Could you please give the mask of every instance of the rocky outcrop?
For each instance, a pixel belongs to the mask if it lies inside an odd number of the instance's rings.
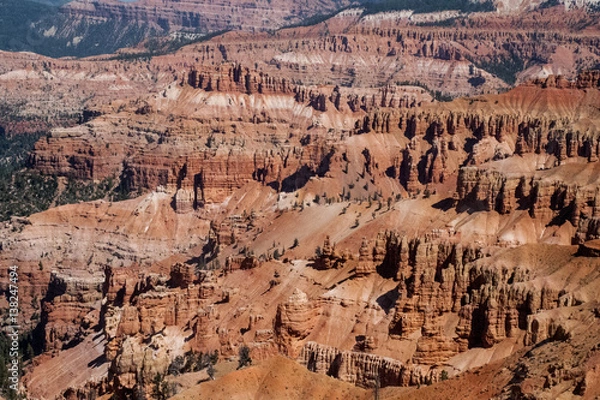
[[[206,138],[188,137],[189,143],[183,142],[161,128],[155,129],[141,116],[140,125],[134,122],[128,127],[124,126],[117,132],[107,132],[101,124],[54,131],[46,138],[37,143],[36,148],[30,157],[30,163],[41,172],[73,178],[98,180],[107,179],[120,180],[121,186],[132,192],[157,189],[166,190],[174,195],[174,208],[180,213],[188,212],[207,203],[221,202],[235,190],[252,181],[256,181],[279,190],[290,191],[302,188],[312,176],[322,176],[328,172],[330,158],[336,153],[322,137],[302,145],[297,137],[295,144],[282,146],[277,140],[269,144],[267,149],[260,149],[256,146],[227,148],[211,133]],[[231,122],[227,134],[235,135],[235,123]],[[154,137],[160,137],[160,143],[157,148]],[[192,146],[201,146],[200,151],[193,151]],[[225,140],[236,142],[237,138],[232,137]],[[109,143],[100,138],[106,135]],[[177,158],[171,155],[178,152]]]
[[[123,145],[115,143],[112,151],[109,145],[102,148],[94,146],[82,139],[88,131],[84,126],[68,129],[57,129],[49,133],[47,137],[40,140],[36,145],[36,150],[31,154],[29,162],[42,173],[56,175],[61,175],[84,180],[99,180],[109,177],[118,177],[122,169],[122,159],[119,153],[125,151]]]
[[[182,3],[174,0],[163,2],[152,0],[145,0],[132,4],[124,2],[105,0],[100,0],[92,2],[74,1],[62,9],[63,13],[74,19],[88,18],[92,20],[105,19],[123,20],[138,23],[144,22],[160,32],[168,33],[186,30],[195,32],[210,33],[231,30],[264,30],[271,29],[300,21],[299,15],[317,15],[329,13],[350,3],[326,1],[318,5],[308,4],[299,5],[286,0],[277,0],[271,3],[258,3],[250,5],[234,1],[203,2],[195,0]]]
[[[370,246],[369,247],[367,241],[364,237],[361,246],[359,250],[359,257],[358,264],[356,268],[356,275],[367,275],[375,272],[375,264],[373,261],[373,257]]]
[[[342,268],[347,261],[352,257],[347,251],[341,252],[336,251],[335,244],[331,243],[329,236],[327,236],[324,241],[322,249],[320,254],[315,261],[313,266],[317,269],[321,269]]]
[[[371,112],[381,108],[413,108],[422,104],[418,96],[395,85],[389,85],[370,95],[362,94],[357,94],[347,89],[341,90],[339,86],[332,87],[307,87],[297,83],[292,80],[276,76],[270,76],[262,72],[253,71],[239,64],[212,68],[207,66],[201,66],[188,72],[185,82],[193,88],[211,92],[234,92],[247,94],[286,95],[293,95],[295,101],[308,106],[319,112],[327,112],[330,108],[342,112],[350,111],[354,113],[362,111]],[[383,120],[380,124],[376,115],[372,128],[389,125],[389,115],[384,114]],[[363,123],[363,132],[369,132],[371,128],[369,123]]]
[[[600,88],[600,71],[595,71],[582,71],[577,77],[575,82],[570,81],[561,75],[556,76],[552,75],[544,79],[539,78],[532,81],[532,83],[543,88],[557,88],[561,89],[574,88],[581,89]]]
[[[94,329],[99,322],[100,301],[102,297],[103,276],[79,276],[55,272],[51,275],[46,296],[42,303],[41,325],[45,333],[44,343],[46,351],[60,351],[63,347],[75,345]]]
[[[573,241],[580,242],[597,238],[599,233],[598,227],[600,182],[593,179],[565,181],[545,178],[546,172],[540,171],[524,175],[518,174],[507,174],[497,170],[489,170],[472,167],[465,167],[460,170],[457,183],[457,197],[462,204],[476,209],[488,211],[495,211],[501,214],[509,214],[517,209],[528,210],[531,217],[539,220],[544,224],[561,224],[568,221],[578,229]],[[568,169],[555,168],[558,174]]]
[[[578,322],[565,320],[564,317],[553,318],[542,313],[541,315],[529,316],[527,323],[527,333],[525,339],[525,343],[528,345],[533,345],[545,340],[550,341],[557,340],[562,341],[569,340],[573,327]]]
[[[171,274],[171,280],[162,275],[150,274],[135,282],[135,304],[132,297],[129,302],[124,302],[120,296],[111,303],[106,302],[104,314],[106,320],[112,322],[105,324],[104,328],[111,348],[110,339],[119,340],[126,336],[138,334],[147,337],[153,336],[169,326],[176,326],[185,327],[197,313],[201,303],[201,299],[211,297],[214,293],[214,289],[210,291],[212,274],[205,274],[201,281],[197,279],[190,280],[192,275],[184,273],[187,268],[177,263],[173,268]],[[124,286],[118,288],[117,293],[127,294],[127,279]],[[115,290],[109,284],[107,295]],[[112,279],[113,284],[118,284],[118,280]]]
[[[175,356],[182,354],[181,348],[177,348],[177,344],[160,334],[151,337],[149,344],[143,342],[139,337],[131,336],[127,337],[122,344],[120,354],[115,358],[110,371],[114,377],[114,391],[119,395],[123,396],[133,392],[140,387],[145,387],[149,393],[152,387],[151,382],[158,375],[164,375]]]
[[[291,81],[284,78],[272,77],[266,74],[255,72],[239,64],[234,64],[229,66],[217,67],[213,70],[202,66],[202,70],[192,69],[189,73],[186,80],[188,84],[194,88],[206,91],[233,92],[252,94],[291,94],[298,91],[296,87]],[[297,92],[295,96],[300,96]]]
[[[466,247],[447,239],[410,239],[389,233],[387,237],[387,254],[378,269],[385,276],[394,277],[399,281],[395,315],[389,327],[389,333],[392,338],[406,339],[418,330],[421,334],[413,361],[420,364],[437,364],[462,351],[474,346],[489,347],[525,329],[527,316],[541,309],[551,309],[559,306],[559,291],[546,287],[536,287],[527,283],[531,278],[529,269],[517,266],[501,269],[487,263],[485,254],[473,247]],[[440,316],[454,312],[459,318],[453,334],[448,336],[441,327]]]
[[[343,351],[313,342],[308,342],[303,348],[298,360],[311,371],[329,375],[346,382],[349,382],[362,387],[371,388],[377,385],[381,387],[392,386],[403,386],[429,384],[437,381],[441,372],[430,368],[413,365],[406,365],[399,361],[389,358],[361,352]]]
[[[108,260],[100,310],[96,279],[54,275],[43,307],[47,349],[58,350],[76,341],[99,321],[107,340],[105,355],[111,364],[110,382],[118,396],[126,397],[164,371],[181,352],[216,350],[234,356],[241,345],[248,345],[257,360],[278,351],[300,359],[310,368],[365,387],[436,382],[438,372],[429,366],[444,364],[458,353],[477,347],[488,348],[526,332],[528,344],[565,339],[569,327],[562,316],[541,317],[544,312],[578,304],[593,292],[575,293],[555,271],[571,254],[553,254],[551,248],[527,248],[520,253],[510,243],[494,248],[473,240],[467,243],[450,226],[472,223],[464,210],[512,224],[510,216],[531,218],[537,226],[576,226],[575,241],[600,238],[600,201],[596,169],[600,146],[597,131],[598,73],[538,79],[502,95],[429,104],[432,96],[402,80],[418,67],[421,86],[435,87],[441,76],[454,93],[483,93],[504,85],[476,65],[506,65],[504,61],[525,58],[549,63],[553,51],[572,51],[574,62],[597,57],[598,39],[588,33],[566,34],[490,29],[465,32],[452,28],[408,28],[401,24],[357,22],[340,30],[337,20],[317,27],[334,33],[307,40],[298,28],[274,33],[258,45],[239,32],[183,49],[176,58],[156,57],[141,69],[134,61],[120,64],[123,79],[100,77],[113,83],[136,86],[135,74],[160,78],[161,89],[152,98],[87,109],[76,128],[56,129],[38,143],[29,161],[40,172],[88,180],[115,179],[132,192],[157,189],[160,195],[146,199],[151,208],[168,197],[178,214],[146,214],[142,207],[129,210],[114,226],[101,225],[90,237],[112,228],[118,233],[98,245],[102,254],[125,254],[126,265],[118,267]],[[269,249],[280,248],[277,218],[288,212],[312,212],[336,244],[328,236],[310,271],[298,265],[269,261]],[[158,226],[174,226],[185,241],[148,259],[124,226],[135,220],[137,233],[157,229],[156,244],[166,237]],[[419,236],[387,231],[374,235],[382,226],[403,229],[403,216],[393,211],[392,201],[405,195],[435,197],[397,205],[431,215],[430,223],[447,229],[414,228]],[[435,198],[437,192],[451,197],[455,187],[458,206],[446,222],[433,219],[450,201]],[[306,236],[285,257],[303,258],[313,253],[316,238]],[[211,228],[205,244],[191,237],[199,225],[185,230],[188,220],[201,220]],[[594,253],[592,246],[582,246],[577,272],[583,274],[593,261],[581,259]],[[218,254],[226,268],[204,272],[205,261]],[[110,221],[114,210],[98,201],[96,218]],[[361,217],[375,197],[380,204],[371,221]],[[55,216],[56,221],[78,211],[82,221],[92,216],[68,207]],[[380,355],[402,351],[403,362]],[[389,220],[381,209],[381,200],[388,197]],[[256,207],[258,218],[237,215]],[[354,204],[330,207],[339,197]],[[341,349],[312,343],[313,336]],[[325,208],[331,221],[318,218]],[[228,276],[235,275],[231,285],[222,284]],[[156,263],[158,255],[173,258]],[[254,246],[261,257],[250,256]]]
[[[210,272],[205,271],[197,276],[193,265],[178,263],[171,267],[169,276],[158,274],[139,274],[135,268],[107,268],[104,289],[105,298],[102,313],[107,343],[105,353],[107,359],[112,362],[110,369],[111,381],[115,392],[124,395],[138,389],[138,385],[150,385],[156,374],[164,374],[175,357],[190,350],[190,345],[185,345],[187,335],[201,336],[204,332],[198,330],[196,323],[202,319],[203,299],[218,299],[216,277]]]
[[[583,89],[590,88],[600,88],[600,71],[586,71],[579,74],[577,78],[576,84],[577,88]]]
[[[188,213],[192,211],[196,205],[195,193],[193,189],[189,188],[181,188],[176,191],[174,196],[175,208],[176,212],[181,213]]]
[[[479,166],[518,155],[546,154],[555,158],[555,165],[563,165],[584,157],[591,162],[598,160],[599,136],[588,126],[581,125],[567,116],[550,117],[536,113],[524,114],[491,110],[485,111],[470,108],[466,110],[439,108],[414,111],[380,110],[370,112],[356,122],[354,134],[371,132],[401,134],[408,139],[403,150],[386,172],[388,176],[397,177],[410,194],[421,193],[428,184],[443,184],[448,178],[459,174],[458,194],[461,199],[476,186],[479,192],[492,194],[494,198],[481,199],[484,209],[501,209],[508,213],[515,207],[514,200],[515,183],[504,179],[505,187],[495,178],[489,175],[490,182],[479,181],[479,185],[468,186],[469,174],[485,174],[480,168],[465,169],[465,165]],[[542,84],[534,82],[535,88],[522,87],[514,92],[513,96],[525,95],[525,90],[531,90],[550,101],[550,91],[564,91],[565,101],[557,106],[570,108],[569,114],[577,112],[578,93],[584,95],[576,82],[558,86]],[[599,95],[593,88],[585,101],[591,101]],[[495,103],[501,102],[502,96],[497,96]]]
[[[407,94],[397,86],[387,86],[370,95],[359,98],[347,90],[336,87],[308,89],[288,79],[250,70],[238,64],[226,64],[219,67],[200,66],[187,74],[176,98],[199,113],[206,113],[206,119],[181,117],[179,126],[165,127],[149,120],[159,118],[168,126],[172,117],[167,112],[139,113],[122,125],[117,122],[121,118],[102,116],[76,128],[55,130],[37,144],[29,162],[43,173],[70,176],[81,179],[120,179],[122,186],[133,192],[164,187],[173,195],[177,212],[186,213],[207,203],[221,202],[235,190],[254,180],[280,191],[293,191],[304,186],[312,176],[324,177],[329,172],[336,150],[350,135],[376,133],[391,134],[397,137],[402,150],[383,159],[374,155],[391,149],[365,148],[365,172],[372,176],[397,177],[409,194],[415,195],[431,185],[444,185],[458,174],[462,165],[481,165],[516,155],[547,154],[556,158],[558,166],[584,156],[590,161],[598,160],[599,137],[582,116],[594,113],[593,109],[580,106],[595,103],[599,96],[596,88],[581,89],[576,82],[558,86],[533,82],[506,94],[479,100],[477,106],[459,102],[450,107],[434,106],[411,109],[399,98]],[[200,96],[213,107],[240,107],[240,117],[209,117],[207,111],[197,109],[197,100],[189,101],[188,96]],[[270,140],[264,139],[266,146],[248,145],[236,132],[242,128],[274,130]],[[514,96],[532,104],[535,111],[530,113],[514,112],[508,105],[488,110],[490,101],[509,103]],[[535,99],[540,97],[550,102],[558,92],[563,93],[562,101],[545,114]],[[345,118],[346,132],[322,127],[323,121],[333,127],[339,118]],[[306,135],[283,134],[279,132],[302,127],[315,130]],[[301,123],[293,110],[292,98],[303,105]],[[131,108],[158,110],[155,105],[137,103]],[[272,108],[248,109],[247,104],[273,104]],[[507,192],[502,207],[508,211],[513,205]],[[594,72],[581,76],[583,82],[593,81]],[[116,124],[117,128],[108,134],[106,123]],[[189,86],[202,93],[189,93]],[[572,116],[577,112],[582,112],[581,118]],[[505,189],[511,192],[513,183]],[[488,199],[488,208],[494,200]]]
[[[479,169],[475,167],[465,167],[459,171],[457,186],[457,196],[460,201],[464,201],[475,207],[479,207],[484,210],[489,211],[493,210],[505,214],[512,212],[517,208],[518,201],[517,192],[523,196],[529,196],[530,192],[529,185],[519,177],[507,177],[499,171],[487,171]]]
[[[548,265],[529,264],[523,253],[537,261],[550,247],[508,249],[496,260],[475,245],[465,247],[452,232],[438,232],[418,238],[411,238],[392,232],[380,232],[373,241],[363,240],[358,259],[340,267],[348,269],[356,264],[365,268],[348,271],[348,279],[366,282],[375,273],[398,282],[396,293],[387,295],[397,300],[391,309],[388,336],[356,335],[354,349],[338,349],[307,340],[326,323],[320,316],[329,315],[332,297],[310,299],[303,290],[296,289],[287,300],[277,306],[272,329],[263,329],[263,315],[238,305],[233,313],[248,316],[247,322],[236,322],[236,315],[223,326],[219,322],[222,316],[214,305],[234,301],[235,291],[222,292],[221,278],[213,271],[196,272],[191,264],[173,263],[168,274],[141,273],[135,268],[107,268],[103,291],[105,297],[101,317],[108,342],[105,355],[112,363],[110,370],[112,386],[116,392],[125,395],[150,382],[157,373],[163,374],[174,358],[192,348],[204,350],[219,342],[223,352],[234,352],[240,345],[233,327],[241,326],[241,339],[248,330],[254,333],[244,339],[257,358],[267,357],[277,351],[295,358],[312,371],[327,374],[363,387],[431,384],[441,379],[442,371],[432,366],[444,364],[456,354],[474,347],[489,347],[525,331],[528,343],[535,343],[548,338],[559,340],[576,325],[559,316],[544,317],[545,310],[554,311],[578,304],[577,296],[557,286],[535,284],[537,274],[558,260],[561,266],[570,257],[565,250],[558,250],[545,261]],[[414,340],[416,347],[411,357],[403,362],[377,354],[381,341]],[[323,248],[326,255],[334,252],[328,240]],[[353,307],[354,302],[341,300],[342,308]],[[244,272],[228,269],[228,273]],[[248,274],[259,273],[249,269]]]
[[[286,302],[279,305],[277,309],[277,314],[275,322],[275,333],[279,342],[280,350],[291,357],[297,357],[299,352],[298,343],[310,334],[316,323],[316,318],[319,314],[318,305],[310,301],[305,293],[296,288],[293,293]]]
[[[236,257],[228,257],[226,260],[225,270],[229,272],[233,271],[237,269],[252,269],[260,267],[261,263],[256,257],[252,256],[240,256]]]

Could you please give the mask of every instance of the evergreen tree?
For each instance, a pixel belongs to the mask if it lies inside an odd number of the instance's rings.
[[[210,379],[213,380],[215,379],[215,370],[213,365],[214,364],[210,363],[207,369],[207,373]]]
[[[237,369],[240,369],[244,367],[252,364],[252,360],[250,356],[250,350],[247,346],[243,345],[239,350],[239,354],[238,367]]]

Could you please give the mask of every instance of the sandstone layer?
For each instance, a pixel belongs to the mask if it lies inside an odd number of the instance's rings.
[[[449,390],[482,382],[467,370],[477,367],[486,374],[498,373],[484,395],[508,398],[516,393],[552,398],[569,394],[592,396],[596,392],[595,349],[585,343],[596,341],[599,225],[600,74],[593,70],[574,73],[598,62],[597,22],[591,21],[586,31],[575,26],[589,15],[551,10],[524,16],[500,16],[486,27],[476,15],[468,18],[471,30],[415,25],[397,13],[367,17],[350,10],[311,28],[292,28],[253,36],[235,31],[146,62],[113,59],[51,60],[27,54],[3,54],[10,62],[0,76],[0,83],[24,98],[43,92],[42,102],[70,94],[57,108],[38,108],[35,102],[20,104],[18,118],[48,116],[47,126],[58,125],[40,140],[29,157],[29,166],[41,173],[85,181],[113,180],[135,197],[125,201],[103,200],[57,207],[28,217],[10,219],[0,230],[0,261],[20,266],[23,326],[39,335],[43,352],[27,364],[24,385],[30,398],[85,398],[94,395],[151,398],[157,376],[187,374],[185,362],[201,354],[234,360],[247,349],[254,362],[272,358],[271,364],[224,378],[246,382],[234,388],[255,393],[284,393],[276,378],[264,388],[254,384],[278,367],[294,370],[298,366],[272,356],[284,355],[320,374],[365,388],[381,388],[381,395],[404,395],[392,386],[429,386],[421,392],[406,388],[405,394],[431,396],[450,378]],[[499,95],[509,85],[485,69],[513,58],[527,61],[517,78],[524,83]],[[363,396],[366,392],[336,382],[330,392],[309,385],[305,392],[293,385],[290,396]],[[437,84],[444,93],[472,96],[448,102],[435,101]],[[191,396],[216,388],[210,381],[192,389]],[[551,30],[554,19],[567,15],[562,32]],[[564,364],[547,363],[553,351],[566,357]],[[87,380],[78,372],[86,362],[95,373]],[[538,17],[550,24],[538,30],[532,23]],[[45,372],[54,378],[50,385],[40,383]],[[516,20],[522,29],[517,33],[506,26]],[[22,131],[38,129],[37,123],[19,126]],[[64,372],[56,366],[72,358]]]

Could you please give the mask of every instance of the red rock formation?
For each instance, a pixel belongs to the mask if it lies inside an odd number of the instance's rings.
[[[397,360],[361,352],[341,351],[332,347],[326,346],[313,342],[308,342],[303,348],[299,359],[301,364],[305,365],[310,371],[326,374],[362,387],[370,388],[375,386],[377,381],[380,387],[393,386],[403,386],[425,384],[429,384],[438,380],[440,371],[413,365],[405,365]]]
[[[379,380],[386,385],[431,383],[439,372],[430,368],[474,347],[490,347],[526,331],[529,344],[560,337],[570,327],[560,318],[539,317],[536,313],[573,305],[592,296],[590,287],[582,295],[563,281],[570,268],[592,280],[585,272],[595,261],[573,261],[574,254],[548,247],[511,249],[488,247],[476,241],[465,243],[449,229],[415,236],[387,231],[374,235],[382,226],[402,229],[403,216],[374,212],[372,221],[358,220],[366,208],[357,201],[357,224],[351,228],[342,214],[323,222],[339,244],[333,246],[328,236],[313,268],[300,271],[302,263],[264,263],[242,251],[240,241],[263,252],[277,234],[277,217],[283,215],[291,192],[302,209],[325,188],[333,198],[357,196],[385,198],[406,189],[412,196],[431,188],[451,197],[454,188],[459,207],[448,211],[448,221],[433,221],[444,201],[411,198],[417,214],[431,214],[431,226],[470,224],[467,211],[501,221],[485,235],[493,237],[515,220],[530,218],[540,227],[576,226],[575,242],[600,237],[600,186],[595,177],[600,146],[597,133],[598,73],[583,73],[574,83],[556,76],[532,82],[506,93],[445,103],[423,104],[430,99],[413,88],[411,93],[392,83],[377,90],[334,88],[347,72],[334,76],[326,87],[315,72],[315,87],[305,77],[318,69],[301,60],[302,51],[389,60],[393,70],[396,57],[433,63],[431,76],[452,64],[451,82],[459,69],[469,70],[470,60],[500,61],[509,52],[535,58],[559,45],[574,46],[571,35],[545,37],[541,44],[523,42],[519,35],[534,43],[532,32],[480,31],[462,33],[454,29],[431,29],[367,26],[361,22],[343,34],[303,42],[288,31],[276,33],[260,52],[290,46],[289,52],[270,54],[263,72],[242,68],[240,63],[206,66],[237,54],[256,54],[258,45],[234,35],[201,45],[175,63],[177,80],[152,99],[90,109],[76,128],[55,130],[38,144],[29,161],[41,172],[85,179],[116,178],[132,190],[168,192],[178,213],[140,219],[179,227],[178,222],[198,218],[211,227],[205,243],[186,242],[163,253],[171,257],[193,245],[209,248],[227,268],[195,274],[195,265],[173,260],[154,266],[154,271],[173,265],[168,274],[150,273],[148,265],[106,269],[103,306],[97,317],[99,294],[94,279],[53,276],[44,307],[47,348],[59,351],[67,341],[78,340],[98,318],[107,340],[105,354],[111,365],[111,385],[122,396],[163,371],[181,351],[219,349],[230,356],[245,342],[259,359],[279,351],[301,359],[311,368],[366,387]],[[341,349],[312,344],[300,349],[310,335],[334,327],[323,310],[340,311],[340,320],[357,330],[326,338]],[[315,225],[326,214],[337,215],[336,205],[310,204]],[[597,44],[597,38],[583,33],[577,38],[582,54]],[[129,238],[119,227],[117,240],[101,244],[104,255]],[[407,363],[379,355],[399,351],[409,340],[414,347],[402,354]],[[266,221],[235,217],[253,206]],[[293,248],[290,258],[303,258],[314,249]],[[287,272],[303,287],[291,296]],[[489,53],[481,58],[473,42],[487,43]],[[284,69],[307,67],[294,80]],[[97,202],[102,218],[112,218],[110,209]],[[347,294],[364,286],[366,295],[358,299]],[[224,288],[226,274],[238,274],[235,283]],[[358,83],[378,61],[358,71]],[[305,239],[314,247],[323,237]],[[136,208],[121,222],[140,214]],[[12,244],[3,236],[2,251]],[[136,260],[126,248],[127,261]],[[385,82],[400,81],[388,75]],[[137,242],[125,241],[134,250]],[[82,220],[91,216],[79,211]]]
[[[206,326],[199,330],[198,322],[202,320],[202,312],[203,300],[217,298],[217,278],[213,273],[204,271],[198,278],[192,265],[179,263],[171,266],[170,279],[165,275],[149,274],[138,277],[136,269],[107,268],[104,290],[107,301],[103,306],[104,332],[108,340],[105,354],[108,360],[112,361],[111,370],[113,381],[113,390],[118,393],[131,390],[144,381],[148,386],[157,373],[163,374],[176,355],[184,353],[182,328],[193,331],[196,345],[201,346],[202,336],[206,334]],[[145,339],[153,344],[149,347],[144,344]]]
[[[556,217],[563,221],[568,221],[577,228],[578,233],[575,240],[580,241],[596,238],[598,234],[595,202],[600,183],[589,179],[567,182],[546,179],[544,171],[539,171],[524,175],[513,174],[508,176],[500,171],[496,170],[489,170],[467,167],[460,170],[457,186],[457,197],[463,204],[490,211],[496,211],[502,214],[508,214],[519,208],[529,210],[531,217],[538,219],[546,225]],[[560,167],[555,169],[556,173],[560,174],[572,167]],[[583,170],[592,167],[584,164],[579,167]]]
[[[367,275],[375,272],[375,264],[373,261],[373,257],[371,249],[368,245],[366,238],[364,238],[359,251],[359,255],[358,264],[356,268],[356,275]]]
[[[310,301],[305,293],[295,288],[293,293],[285,303],[279,305],[277,309],[277,315],[275,323],[275,333],[279,342],[281,351],[294,358],[298,356],[300,349],[295,347],[296,343],[307,337],[314,327],[315,319],[319,312],[318,307]]]
[[[350,3],[324,2],[318,5],[310,4],[298,4],[285,0],[275,0],[270,3],[262,1],[252,5],[234,1],[209,2],[197,0],[182,2],[171,0],[166,1],[144,0],[135,3],[131,3],[109,0],[100,0],[92,2],[74,1],[62,8],[63,13],[78,21],[84,17],[92,20],[109,18],[140,22],[144,21],[159,30],[176,31],[183,29],[195,31],[199,29],[205,33],[215,32],[233,29],[256,30],[263,30],[272,29],[287,24],[301,21],[300,15],[316,15],[325,14]]]
[[[349,254],[345,253],[341,254],[335,250],[335,244],[332,245],[328,236],[327,236],[324,241],[320,256],[315,260],[314,267],[318,269],[323,269],[340,268],[350,259]]]
[[[56,273],[52,273],[46,297],[42,302],[42,310],[41,323],[45,333],[45,350],[50,351],[57,351],[69,344],[73,345],[82,340],[99,322],[99,302],[102,297],[101,286],[103,281],[103,277],[85,276],[72,276]]]

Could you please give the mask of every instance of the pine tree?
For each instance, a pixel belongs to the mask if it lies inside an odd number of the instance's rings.
[[[248,365],[252,365],[252,360],[250,356],[250,350],[247,346],[243,345],[239,350],[239,354],[238,367],[237,369],[240,369]]]

